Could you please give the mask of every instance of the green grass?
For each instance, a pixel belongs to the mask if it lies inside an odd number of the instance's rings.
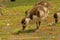
[[[7,36],[7,38],[10,38],[12,35],[11,35],[15,30],[16,29],[16,32],[17,32],[17,30],[21,30],[22,31],[21,23],[20,22],[21,22],[21,19],[25,16],[25,12],[27,9],[31,9],[33,4],[35,4],[37,2],[37,0],[16,0],[16,2],[5,2],[4,4],[6,5],[6,8],[2,10],[2,11],[4,15],[3,16],[0,16],[0,37],[5,38],[5,36]],[[60,0],[48,0],[52,5],[53,6],[52,12],[50,13],[51,15],[50,16],[52,16],[58,9],[60,7],[59,3],[60,4]],[[34,27],[27,27],[26,30],[31,29],[32,30]],[[44,34],[41,36],[46,37],[48,34]],[[44,25],[42,24],[42,28],[45,28],[46,25]],[[60,23],[57,23],[56,26],[60,26]],[[32,34],[26,33],[26,35],[31,35]],[[24,35],[24,33],[21,34],[21,35]],[[37,35],[40,35],[40,33],[39,34],[37,33]],[[7,25],[9,23],[10,25]],[[42,32],[45,32],[45,31],[42,31]],[[42,39],[42,40],[45,40],[45,39]],[[9,32],[8,34],[7,32]],[[55,37],[56,35],[54,35]],[[53,18],[51,17],[53,19]],[[2,33],[4,33],[2,34]],[[1,2],[2,3],[2,2]],[[34,25],[33,25],[34,26]],[[40,32],[40,31],[39,31]],[[3,35],[4,34],[4,35]],[[20,35],[19,36],[20,36]],[[54,40],[54,39],[53,39]]]
[[[5,7],[11,7],[22,6],[32,5],[36,3],[35,2],[39,1],[37,0],[17,0],[14,2],[10,2],[6,1],[4,2],[0,2],[0,3],[4,3],[3,4],[7,6]]]

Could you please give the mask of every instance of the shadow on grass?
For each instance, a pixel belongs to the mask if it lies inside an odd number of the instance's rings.
[[[31,29],[29,30],[20,31],[20,29],[18,32],[14,32],[15,35],[17,35],[21,33],[33,33],[37,30],[35,29]]]

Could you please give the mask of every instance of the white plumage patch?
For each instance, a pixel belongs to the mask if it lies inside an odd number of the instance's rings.
[[[46,13],[48,11],[46,7],[43,7]]]
[[[40,8],[37,9],[39,10],[41,19],[44,20],[48,16],[49,11],[48,8],[43,6],[42,8],[43,8],[43,10],[41,10]],[[43,11],[43,10],[45,10]]]
[[[60,21],[60,12],[57,12],[58,20],[59,23]]]
[[[44,3],[44,5],[47,5],[47,3]]]
[[[43,15],[44,17],[44,10],[43,12],[44,8],[42,11],[39,7],[38,9],[40,13],[41,18]]]
[[[30,18],[26,18],[25,20],[26,24],[28,24],[30,20]]]
[[[44,16],[44,11],[40,10],[40,16]]]
[[[60,12],[57,13],[58,17],[60,17]]]
[[[42,20],[43,20],[47,17],[49,12],[48,8],[44,7],[43,8],[45,9],[42,9],[46,11],[43,13],[43,15]],[[40,10],[41,14],[42,14],[43,11]]]
[[[35,15],[33,15],[33,18],[34,22],[38,21],[38,17]]]

